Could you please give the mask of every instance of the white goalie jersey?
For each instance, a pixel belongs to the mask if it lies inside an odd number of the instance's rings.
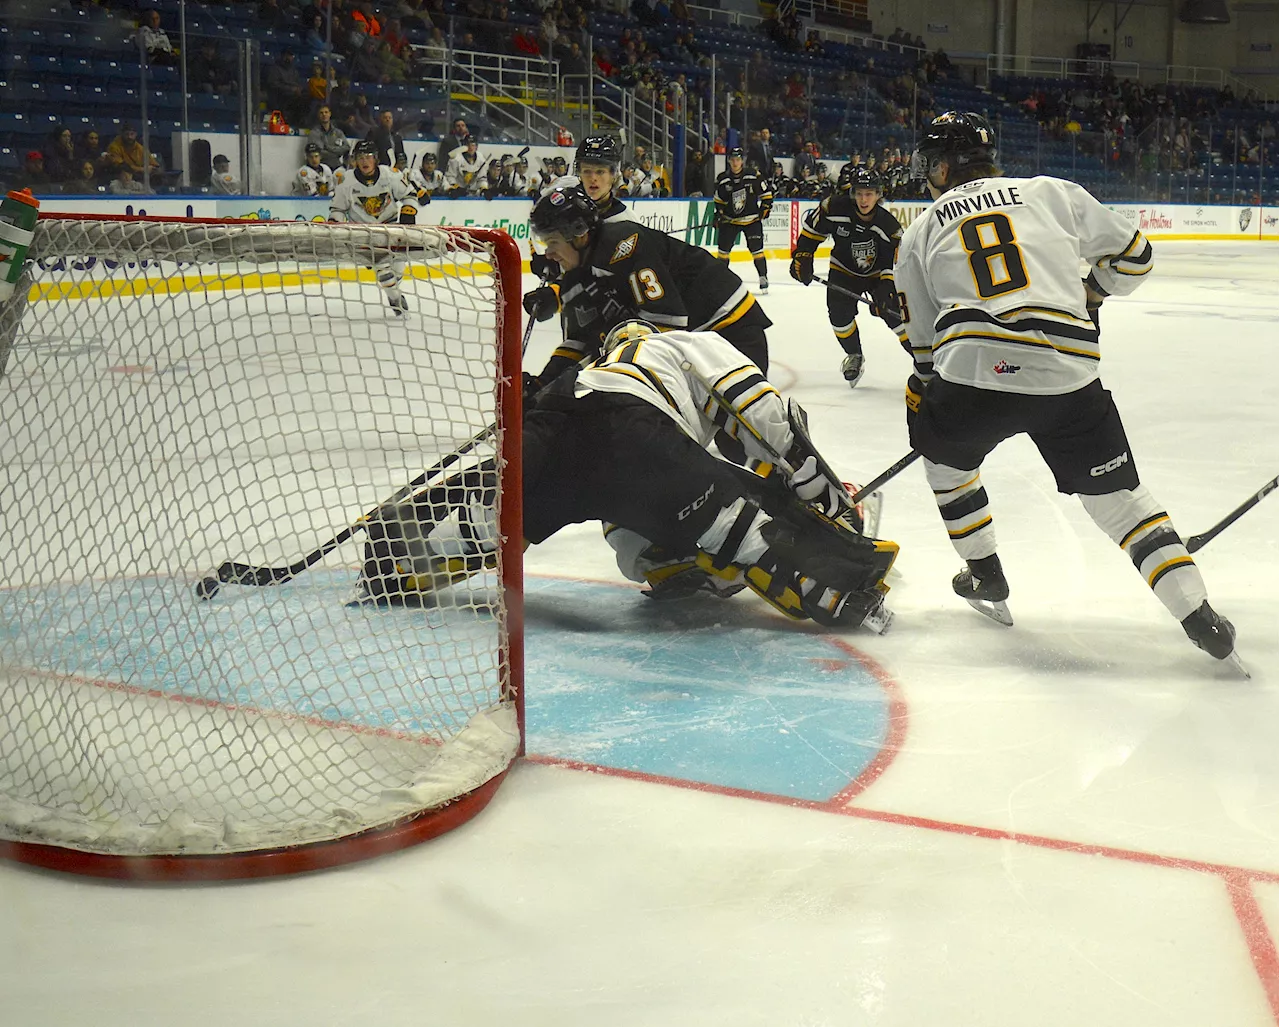
[[[762,438],[775,452],[788,454],[794,440],[786,406],[776,389],[767,381],[759,368],[716,332],[669,331],[622,343],[578,373],[574,395],[581,397],[592,391],[628,394],[649,403],[670,416],[685,433],[706,448],[721,430],[741,440],[750,456],[770,463],[774,457],[757,441]],[[704,382],[723,395],[752,429],[748,431],[716,401]]]
[[[1049,395],[1077,391],[1098,377],[1100,356],[1097,331],[1087,310],[1080,262],[1089,263],[1088,285],[1103,296],[1129,294],[1152,268],[1152,247],[1127,219],[1103,206],[1079,185],[1052,177],[998,178],[979,179],[949,190],[913,221],[901,239],[895,273],[897,287],[906,299],[903,311],[917,365],[928,363],[931,352],[934,372],[947,381],[996,391]]]
[[[310,196],[329,196],[333,193],[334,173],[328,166],[322,163],[316,167],[305,165],[301,167],[294,182],[294,192],[299,195]]]
[[[384,165],[379,165],[371,179],[365,182],[354,168],[335,173],[335,185],[330,205],[330,220],[369,224],[382,224],[398,221],[411,224],[418,212],[416,194],[402,173]]]

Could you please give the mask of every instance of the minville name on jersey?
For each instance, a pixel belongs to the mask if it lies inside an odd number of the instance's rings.
[[[963,215],[1003,206],[1024,205],[1016,187],[1009,186],[985,191],[973,196],[956,199],[944,203],[934,212],[941,226],[950,220]]]

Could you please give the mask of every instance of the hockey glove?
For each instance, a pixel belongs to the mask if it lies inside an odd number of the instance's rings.
[[[533,274],[543,279],[558,277],[560,269],[557,263],[544,254],[532,253],[530,260],[530,269]]]
[[[814,256],[813,252],[807,251],[797,251],[792,254],[790,270],[791,277],[806,286],[812,283],[814,276],[813,262]]]
[[[771,215],[772,211],[772,206],[770,205],[762,208],[760,216],[761,221],[767,221]]]
[[[840,494],[843,490],[843,486],[831,481],[819,470],[815,456],[809,455],[795,472],[791,481],[791,488],[800,499],[817,508],[829,517],[834,517],[843,507],[843,500]]]
[[[906,420],[910,432],[916,416],[918,415],[926,386],[925,382],[914,373],[909,376],[905,391],[905,399],[907,411]]]
[[[1086,311],[1096,330],[1100,331],[1100,322],[1099,311],[1105,296],[1095,290],[1087,279],[1083,282],[1086,299]]]
[[[558,290],[550,286],[543,286],[526,294],[523,299],[523,307],[528,314],[538,321],[545,321],[555,316],[559,309],[559,295]]]

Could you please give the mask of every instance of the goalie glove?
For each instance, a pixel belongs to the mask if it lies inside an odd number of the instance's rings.
[[[813,265],[814,255],[812,251],[804,251],[798,250],[793,253],[790,268],[791,277],[807,287],[814,279],[814,270]]]
[[[822,511],[826,516],[834,518],[844,508],[846,495],[842,483],[833,482],[825,476],[819,467],[815,456],[809,455],[795,471],[791,478],[790,487],[800,499]]]

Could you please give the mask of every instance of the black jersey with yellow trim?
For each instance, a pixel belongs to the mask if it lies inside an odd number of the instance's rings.
[[[736,174],[729,170],[722,172],[716,179],[714,194],[715,209],[722,223],[736,225],[749,225],[768,217],[774,201],[771,182],[757,174],[754,170],[745,168]]]
[[[882,205],[877,204],[870,218],[863,218],[850,194],[840,193],[829,196],[805,215],[796,248],[798,252],[814,252],[829,236],[832,240],[832,265],[852,275],[863,278],[891,278],[898,244],[904,229],[896,217]]]
[[[562,355],[596,353],[607,331],[628,318],[640,317],[665,330],[711,331],[750,318],[763,329],[772,324],[739,276],[709,252],[633,221],[610,221],[595,230],[581,266],[565,273],[559,285],[565,344]]]

